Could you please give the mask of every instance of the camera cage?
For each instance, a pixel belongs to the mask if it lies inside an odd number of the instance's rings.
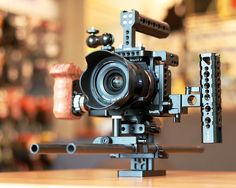
[[[85,91],[81,91],[78,85],[78,79],[57,67],[51,70],[51,74],[54,75],[55,80],[59,79],[58,72],[64,72],[59,76],[68,80],[73,91],[71,97],[73,101],[71,105],[73,116],[69,118],[80,117],[83,113],[88,111],[90,116],[112,117],[112,136],[105,136],[95,138],[92,144],[75,144],[71,143],[67,144],[33,144],[30,151],[34,154],[39,153],[66,153],[71,154],[78,153],[114,153],[109,156],[115,158],[127,158],[131,159],[131,163],[130,170],[122,170],[118,171],[118,176],[123,177],[139,177],[148,176],[165,175],[165,170],[155,170],[154,159],[156,158],[163,159],[168,158],[168,153],[183,153],[202,152],[204,148],[192,146],[176,146],[172,147],[166,146],[161,146],[155,143],[155,136],[160,133],[160,124],[156,121],[154,117],[173,117],[174,122],[180,122],[181,118],[181,114],[188,114],[188,108],[195,107],[200,107],[201,111],[202,131],[202,143],[218,143],[222,142],[221,95],[220,70],[220,56],[215,53],[204,53],[200,54],[200,87],[186,87],[185,94],[172,94],[170,89],[171,83],[171,71],[167,68],[170,66],[178,67],[178,55],[164,51],[147,51],[141,46],[135,46],[135,33],[140,32],[158,38],[166,38],[170,32],[170,28],[168,24],[151,19],[141,15],[138,11],[132,10],[130,11],[122,11],[120,17],[120,21],[123,28],[123,43],[122,47],[115,49],[112,46],[114,39],[112,35],[107,33],[97,37],[98,30],[94,29],[88,30],[89,36],[86,42],[88,46],[94,48],[100,45],[102,46],[102,51],[93,52],[85,58],[89,64],[87,71],[91,71],[96,65],[88,62],[99,61],[109,56],[117,56],[126,59],[133,64],[141,61],[148,62],[151,69],[157,72],[158,86],[158,93],[152,101],[157,105],[151,105],[139,115],[139,109],[127,109],[122,117],[119,110],[95,109],[90,109],[87,105],[89,100],[84,95]],[[80,84],[86,86],[87,80],[89,80],[89,74],[84,74],[80,79]],[[54,84],[54,97],[59,90],[64,87],[56,87]]]

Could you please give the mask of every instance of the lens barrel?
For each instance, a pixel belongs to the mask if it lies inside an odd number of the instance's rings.
[[[88,64],[87,69],[82,75],[80,81],[80,87],[84,94],[87,96],[88,100],[87,107],[94,109],[117,109],[121,107],[128,102],[133,102],[143,99],[144,102],[148,100],[150,96],[152,96],[154,89],[154,76],[146,69],[137,63],[133,63],[122,57],[117,54],[108,51],[102,50],[101,51],[97,51],[90,54],[86,57],[87,63]]]

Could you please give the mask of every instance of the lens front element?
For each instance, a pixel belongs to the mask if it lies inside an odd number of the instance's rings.
[[[126,83],[125,74],[121,72],[123,71],[120,69],[115,69],[110,71],[105,75],[104,79],[103,84],[106,91],[107,92],[110,94],[117,94],[123,90]]]
[[[120,75],[116,75],[112,77],[111,80],[111,88],[114,90],[120,90],[122,87],[124,83],[123,79]]]

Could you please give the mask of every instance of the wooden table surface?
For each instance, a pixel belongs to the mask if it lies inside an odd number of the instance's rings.
[[[45,171],[23,172],[18,172],[0,173],[0,188],[9,187],[25,188],[44,187],[55,187],[59,188],[63,187],[67,188],[74,187],[142,187],[175,188],[236,188],[236,172],[211,172],[189,171],[168,171],[167,176],[157,177],[133,178],[118,178],[116,175],[116,170],[99,170],[88,169],[84,170],[71,170]]]

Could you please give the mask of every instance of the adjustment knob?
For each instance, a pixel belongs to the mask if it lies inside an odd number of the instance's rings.
[[[114,40],[114,38],[112,34],[108,33],[104,33],[101,37],[100,39],[100,43],[104,46],[110,45],[111,46],[113,44]]]
[[[100,33],[99,32],[99,30],[98,30],[93,27],[91,29],[90,27],[87,31],[88,34],[93,35]]]

